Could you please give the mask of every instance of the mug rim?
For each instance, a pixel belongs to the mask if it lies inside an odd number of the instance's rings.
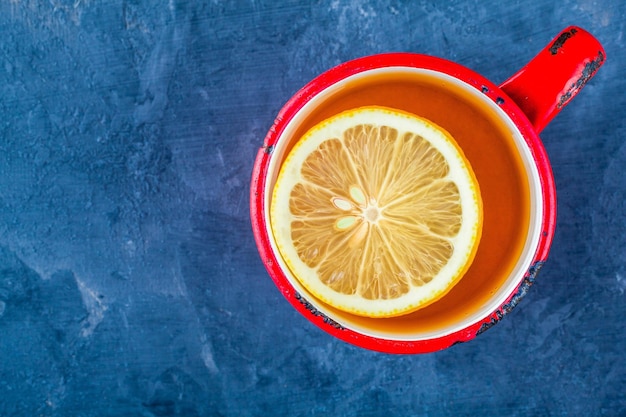
[[[258,250],[271,277],[281,292],[297,310],[319,327],[342,340],[368,349],[391,353],[424,353],[443,349],[453,344],[470,340],[495,324],[518,303],[533,282],[538,269],[545,261],[553,238],[556,220],[556,196],[553,176],[545,148],[525,114],[499,87],[475,72],[457,63],[433,56],[411,53],[387,53],[367,56],[346,62],[330,69],[312,80],[290,98],[280,111],[268,132],[263,146],[259,151],[254,166],[251,187],[250,206],[252,226]],[[351,77],[368,71],[392,67],[429,70],[449,76],[478,91],[499,107],[526,143],[538,175],[541,198],[537,203],[542,205],[539,237],[528,270],[515,281],[514,288],[502,304],[491,313],[467,326],[441,336],[417,340],[389,339],[359,332],[339,324],[302,296],[285,275],[271,244],[265,212],[266,191],[270,164],[276,144],[290,123],[309,102],[336,84]]]

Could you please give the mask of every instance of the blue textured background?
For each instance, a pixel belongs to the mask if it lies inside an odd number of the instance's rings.
[[[544,415],[626,415],[626,210],[625,43],[626,3],[618,0],[500,1],[193,1],[0,0],[0,416],[273,416]],[[579,24],[597,36],[607,49],[607,63],[574,101],[542,133],[556,176],[559,208],[557,232],[550,258],[525,300],[499,324],[471,342],[429,355],[397,356],[369,352],[338,341],[309,323],[286,302],[266,273],[255,248],[248,217],[248,189],[253,161],[274,116],[287,99],[315,75],[345,60],[377,52],[408,51],[431,54],[458,61],[498,83],[516,71],[564,27]]]

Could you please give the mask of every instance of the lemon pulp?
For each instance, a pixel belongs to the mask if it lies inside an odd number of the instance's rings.
[[[426,119],[394,109],[379,107],[362,107],[338,114],[313,127],[292,148],[280,169],[273,192],[270,208],[270,223],[278,251],[293,275],[313,296],[334,307],[350,313],[371,317],[390,317],[408,313],[436,301],[458,282],[470,265],[478,248],[482,225],[482,203],[478,184],[469,162],[452,137],[444,130]]]

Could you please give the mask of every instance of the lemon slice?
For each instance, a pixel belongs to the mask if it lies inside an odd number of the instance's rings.
[[[470,265],[478,248],[482,226],[482,202],[477,181],[468,161],[452,137],[444,130],[430,121],[402,111],[379,107],[363,107],[340,113],[316,125],[299,140],[288,154],[279,172],[271,200],[270,221],[273,235],[281,256],[294,276],[314,297],[342,311],[369,317],[393,317],[411,312],[437,300],[459,281]]]

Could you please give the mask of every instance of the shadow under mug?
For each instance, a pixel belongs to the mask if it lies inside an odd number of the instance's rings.
[[[549,122],[581,89],[605,61],[605,53],[599,42],[583,29],[573,26],[565,29],[523,68],[499,86],[459,64],[435,57],[410,53],[395,53],[372,55],[344,63],[318,76],[293,96],[280,111],[257,156],[252,175],[250,202],[252,228],[260,255],[271,278],[288,301],[309,320],[327,332],[349,343],[372,350],[391,353],[425,353],[443,349],[460,342],[468,341],[494,325],[516,306],[534,282],[537,273],[546,260],[555,230],[556,216],[556,192],[551,168],[546,152],[538,135]],[[468,272],[443,298],[420,310],[400,317],[384,319],[365,318],[345,313],[323,303],[310,294],[291,273],[277,250],[270,228],[269,214],[272,192],[282,161],[295,142],[313,125],[341,111],[364,105],[380,105],[402,109],[427,118],[448,130],[461,146],[473,167],[480,185],[484,206],[483,233],[477,255]]]

